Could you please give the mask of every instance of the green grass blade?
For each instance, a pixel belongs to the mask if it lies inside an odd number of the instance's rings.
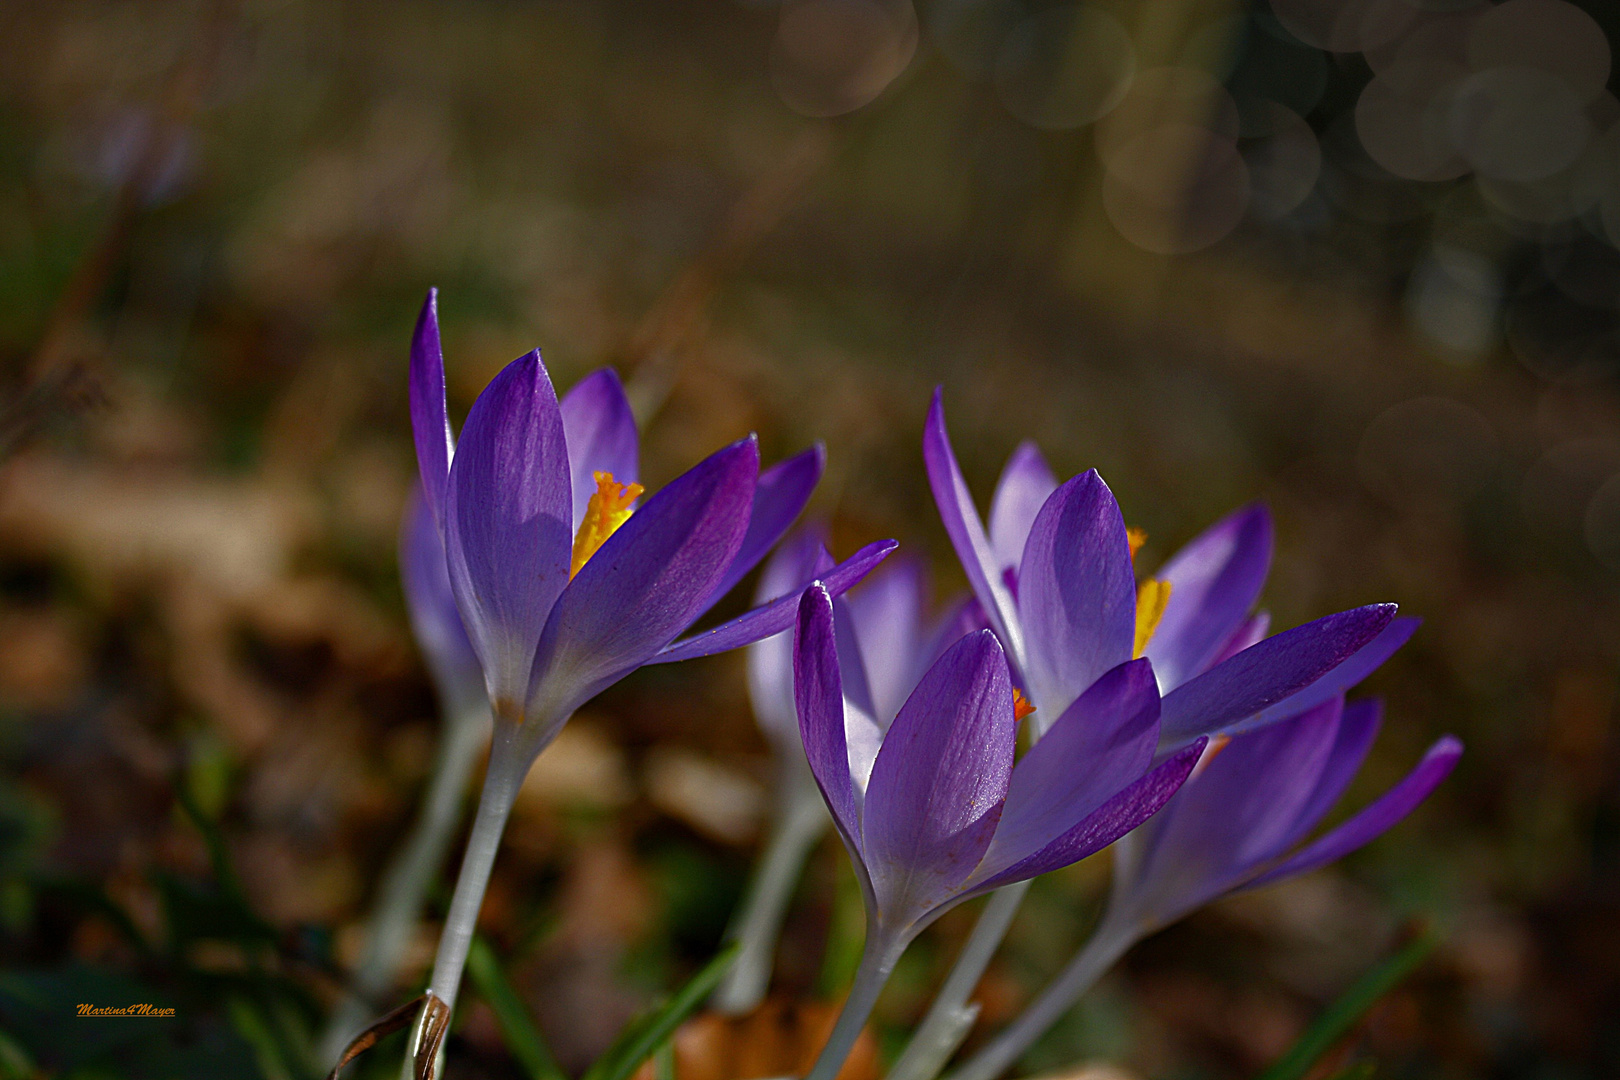
[[[1264,1072],[1257,1080],[1299,1080],[1325,1051],[1340,1039],[1378,999],[1391,990],[1414,970],[1440,942],[1440,934],[1429,928],[1399,951],[1363,976],[1321,1014],[1286,1053]]]
[[[493,950],[484,938],[474,936],[467,959],[467,970],[477,991],[493,1012],[509,1049],[532,1080],[569,1080],[546,1045],[542,1036],[517,993],[505,976]]]
[[[581,1080],[627,1080],[711,994],[737,955],[741,943],[734,942],[722,950],[665,1003],[648,1015],[629,1024],[610,1048],[587,1071]]]

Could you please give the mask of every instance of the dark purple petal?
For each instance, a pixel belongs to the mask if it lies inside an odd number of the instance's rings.
[[[1289,830],[1315,789],[1334,745],[1341,709],[1336,700],[1287,722],[1236,737],[1214,752],[1161,815],[1144,830],[1144,850],[1131,887],[1132,898],[1161,922],[1173,919],[1234,887],[1256,865],[1284,851]]]
[[[1200,734],[1224,733],[1259,726],[1245,721],[1302,690],[1347,661],[1391,624],[1397,607],[1381,603],[1334,614],[1268,638],[1177,688],[1164,698],[1161,714],[1161,738],[1172,746]],[[1340,688],[1317,701],[1337,696]]]
[[[1376,636],[1333,670],[1299,692],[1265,709],[1237,730],[1262,726],[1304,711],[1330,698],[1345,693],[1372,673],[1411,638],[1421,624],[1421,619],[1409,618],[1395,619]]]
[[[1027,641],[1029,678],[1035,695],[1033,704],[1052,719],[1105,672],[1132,658],[1135,624],[1135,586],[1126,529],[1116,500],[1094,470],[1062,484],[1043,506],[1030,530],[1019,574],[1018,610]]]
[[[573,497],[572,527],[576,534],[583,519],[590,499],[597,489],[593,473],[600,471],[612,474],[616,482],[626,484],[639,481],[639,444],[635,421],[618,376],[611,368],[602,368],[577,383],[561,401],[560,406],[570,462]]]
[[[992,499],[989,524],[989,539],[1000,567],[1016,569],[1020,563],[1030,529],[1040,509],[1056,488],[1058,483],[1034,441],[1026,440],[1017,447],[1006,463]]]
[[[761,729],[769,735],[779,752],[797,751],[798,738],[793,686],[793,634],[785,631],[749,645],[746,659],[750,701]],[[810,527],[798,530],[780,544],[762,571],[756,593],[756,602],[765,602],[783,596],[799,596],[807,585],[832,567],[833,563],[823,544],[823,530]]]
[[[581,569],[557,602],[536,656],[530,697],[556,698],[559,691],[545,684],[559,678],[570,689],[562,697],[574,707],[646,661],[691,623],[736,552],[746,529],[758,464],[757,445],[752,437],[720,450],[665,486],[613,533]]]
[[[972,885],[972,892],[977,894],[1068,866],[1104,848],[1152,817],[1183,785],[1203,750],[1206,740],[1198,739],[1153,769],[1048,845],[1005,870]]]
[[[873,714],[878,723],[887,724],[896,714],[932,657],[923,657],[923,612],[926,590],[926,570],[918,559],[901,556],[887,562],[859,587],[846,595],[845,601],[860,644],[860,652],[871,696]]]
[[[1246,884],[1245,888],[1253,888],[1308,871],[1339,859],[1375,839],[1412,812],[1451,771],[1463,751],[1462,742],[1448,734],[1436,742],[1415,769],[1374,803],[1279,864]]]
[[[451,587],[440,533],[419,490],[411,495],[401,527],[399,556],[403,591],[413,631],[447,711],[460,712],[480,705],[487,697],[482,669],[461,620]]]
[[[1151,762],[1157,745],[1159,696],[1152,667],[1146,659],[1127,662],[1104,674],[1057,719],[1014,767],[1000,824],[978,872],[989,876],[1019,862],[1065,834],[1106,801],[1140,778]]]
[[[819,442],[811,448],[778,463],[759,475],[746,534],[732,563],[727,569],[700,612],[705,611],[727,593],[757,565],[792,525],[804,508],[821,476],[825,465],[825,448]]]
[[[1002,648],[991,632],[983,631],[958,641],[927,671],[889,728],[872,770],[862,817],[862,849],[883,917],[898,920],[921,915],[948,897],[978,865],[999,819],[1013,763],[1015,738],[1011,684]]]
[[[419,315],[412,339],[408,387],[410,413],[423,493],[431,517],[440,528],[444,528],[444,508],[453,444],[447,413],[445,373],[437,317],[437,289],[430,289]]]
[[[1003,579],[1000,566],[976,509],[951,447],[943,415],[942,390],[937,387],[926,423],[924,437],[924,457],[930,484],[944,527],[953,545],[972,589],[979,599],[989,623],[1019,664],[1024,663],[1025,645],[1022,630],[1018,623],[1012,595]]]
[[[453,461],[448,490],[446,536],[450,577],[465,625],[482,662],[493,700],[515,709],[523,699],[536,646],[556,598],[567,584],[571,544],[571,499],[566,448],[560,414],[552,385],[538,352],[532,352],[505,367],[475,401]]]
[[[797,600],[790,595],[761,606],[718,626],[677,642],[659,651],[646,663],[666,663],[719,653],[745,645],[788,629],[793,623],[797,609]],[[891,539],[869,544],[825,574],[821,580],[831,595],[839,595],[859,582],[898,545]]]
[[[1364,699],[1344,706],[1334,743],[1316,786],[1309,799],[1298,812],[1297,819],[1280,846],[1285,849],[1303,840],[1327,814],[1345,791],[1363,763],[1381,726],[1383,704],[1377,699]]]
[[[1270,514],[1262,504],[1253,504],[1228,516],[1188,543],[1152,577],[1171,583],[1172,590],[1162,618],[1145,651],[1166,693],[1204,670],[1245,622],[1263,587],[1272,556],[1273,534]]]
[[[807,588],[796,604],[797,616],[794,637],[794,687],[799,730],[808,763],[840,833],[857,865],[861,864],[860,824],[846,738],[841,675],[836,651],[832,598],[819,582]]]
[[[1246,619],[1224,644],[1204,670],[1208,670],[1263,640],[1268,634],[1270,623],[1270,613],[1265,611],[1260,611]],[[1202,670],[1194,674],[1203,674]]]

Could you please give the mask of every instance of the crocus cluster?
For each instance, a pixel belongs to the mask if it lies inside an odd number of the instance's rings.
[[[1273,526],[1264,506],[1246,506],[1208,528],[1149,576],[1135,565],[1142,541],[1095,470],[1060,483],[1033,443],[1020,446],[1005,466],[984,525],[956,460],[937,391],[926,420],[923,453],[929,484],[972,591],[930,619],[922,564],[898,559],[855,588],[895,546],[875,543],[837,564],[815,527],[791,535],[764,567],[752,610],[712,629],[680,638],[785,537],[823,471],[819,446],[761,472],[753,437],[721,449],[643,501],[635,420],[614,372],[594,372],[559,400],[537,351],[508,364],[474,402],[458,445],[450,432],[434,296],[430,294],[412,340],[410,399],[422,488],[401,549],[413,622],[448,702],[484,695],[495,720],[490,766],[413,1047],[418,1074],[430,1076],[506,814],[527,767],[579,705],[636,668],[746,646],[753,707],[782,770],[777,823],[734,933],[747,947],[715,1006],[737,1013],[757,1003],[769,978],[771,944],[804,857],[829,818],[853,860],[867,911],[866,949],[845,1007],[808,1080],[833,1080],[901,952],[938,915],[975,896],[997,893],[892,1080],[933,1080],[974,1019],[965,1001],[1016,911],[1024,882],[1118,844],[1111,904],[1092,941],[1035,1004],[958,1073],[965,1080],[991,1080],[1133,942],[1217,897],[1312,869],[1370,841],[1412,810],[1453,767],[1461,744],[1442,738],[1409,776],[1344,824],[1308,840],[1361,765],[1379,726],[1379,706],[1344,697],[1417,629],[1388,603],[1355,608],[1273,635],[1257,604],[1271,560]]]

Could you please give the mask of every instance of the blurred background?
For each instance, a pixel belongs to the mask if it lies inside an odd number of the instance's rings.
[[[1337,867],[1213,907],[1142,945],[1023,1062],[1026,1074],[1102,1062],[1132,1078],[1251,1077],[1348,983],[1427,919],[1446,944],[1357,1030],[1354,1045],[1389,1077],[1595,1078],[1620,1075],[1620,797],[1614,719],[1620,624],[1620,113],[1611,61],[1620,10],[1559,0],[902,0],[13,2],[0,9],[0,1063],[12,1076],[306,1077],[309,1036],[341,987],[380,868],[409,824],[437,735],[436,704],[403,618],[395,530],[415,470],[405,405],[406,344],[425,289],[438,285],[454,417],[505,362],[538,344],[560,388],[605,363],[619,368],[644,419],[643,468],[653,487],[752,429],[770,461],[824,439],[830,463],[811,510],[832,522],[838,554],[891,535],[934,562],[940,598],[964,585],[928,496],[919,446],[928,393],[942,383],[956,445],[981,506],[1016,442],[1036,438],[1061,474],[1099,467],[1157,562],[1230,507],[1262,497],[1278,516],[1278,559],[1263,600],[1280,628],[1353,605],[1393,599],[1426,625],[1366,688],[1389,699],[1386,730],[1352,796],[1378,792],[1446,730],[1469,746],[1457,773],[1409,822]],[[563,1064],[577,1070],[636,1012],[715,948],[758,842],[771,774],[747,705],[740,655],[644,670],[584,709],[530,776],[497,867],[482,926]],[[1094,920],[1108,876],[1105,856],[1040,881],[979,994],[990,1031],[1040,987]],[[788,922],[776,987],[787,1002],[831,1001],[846,986],[861,915],[845,855],[831,838],[817,852]],[[877,1044],[891,1053],[938,983],[976,910],[943,919],[911,952],[878,1010]],[[451,1044],[451,1077],[519,1077],[486,1005],[470,994]],[[176,1005],[177,1020],[127,1024],[72,1019],[72,1002]],[[438,889],[413,958],[424,971],[448,891]]]

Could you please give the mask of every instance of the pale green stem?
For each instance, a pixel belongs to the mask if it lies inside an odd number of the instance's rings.
[[[364,943],[349,990],[334,1011],[320,1044],[321,1061],[334,1061],[379,1008],[380,1001],[393,986],[418,919],[426,891],[442,869],[453,836],[462,821],[465,791],[479,752],[490,732],[489,706],[481,700],[477,706],[447,717],[420,815],[383,878],[367,925]]]
[[[844,1065],[909,939],[882,932],[882,928],[869,926],[867,938],[850,993],[827,1041],[805,1080],[834,1080]]]
[[[929,1011],[889,1073],[887,1080],[933,1080],[966,1037],[978,1013],[978,1007],[967,1003],[1007,932],[1030,886],[1031,881],[1022,881],[995,891],[984,909],[950,973],[931,1005]]]
[[[765,996],[771,976],[776,946],[789,902],[799,882],[806,859],[831,823],[814,779],[795,775],[782,777],[782,794],[772,820],[771,833],[727,937],[741,943],[739,954],[712,998],[712,1008],[725,1015],[742,1015],[755,1009]]]
[[[1130,920],[1112,920],[1107,916],[1084,947],[1014,1022],[945,1080],[994,1080],[1010,1066],[1076,1002],[1118,959],[1140,936]]]
[[[508,721],[495,720],[492,747],[483,790],[440,939],[428,992],[453,1010],[477,920],[504,828],[520,785],[536,755],[524,729]],[[412,1031],[402,1076],[411,1077],[410,1049],[418,1045],[426,1012],[425,1008]]]

